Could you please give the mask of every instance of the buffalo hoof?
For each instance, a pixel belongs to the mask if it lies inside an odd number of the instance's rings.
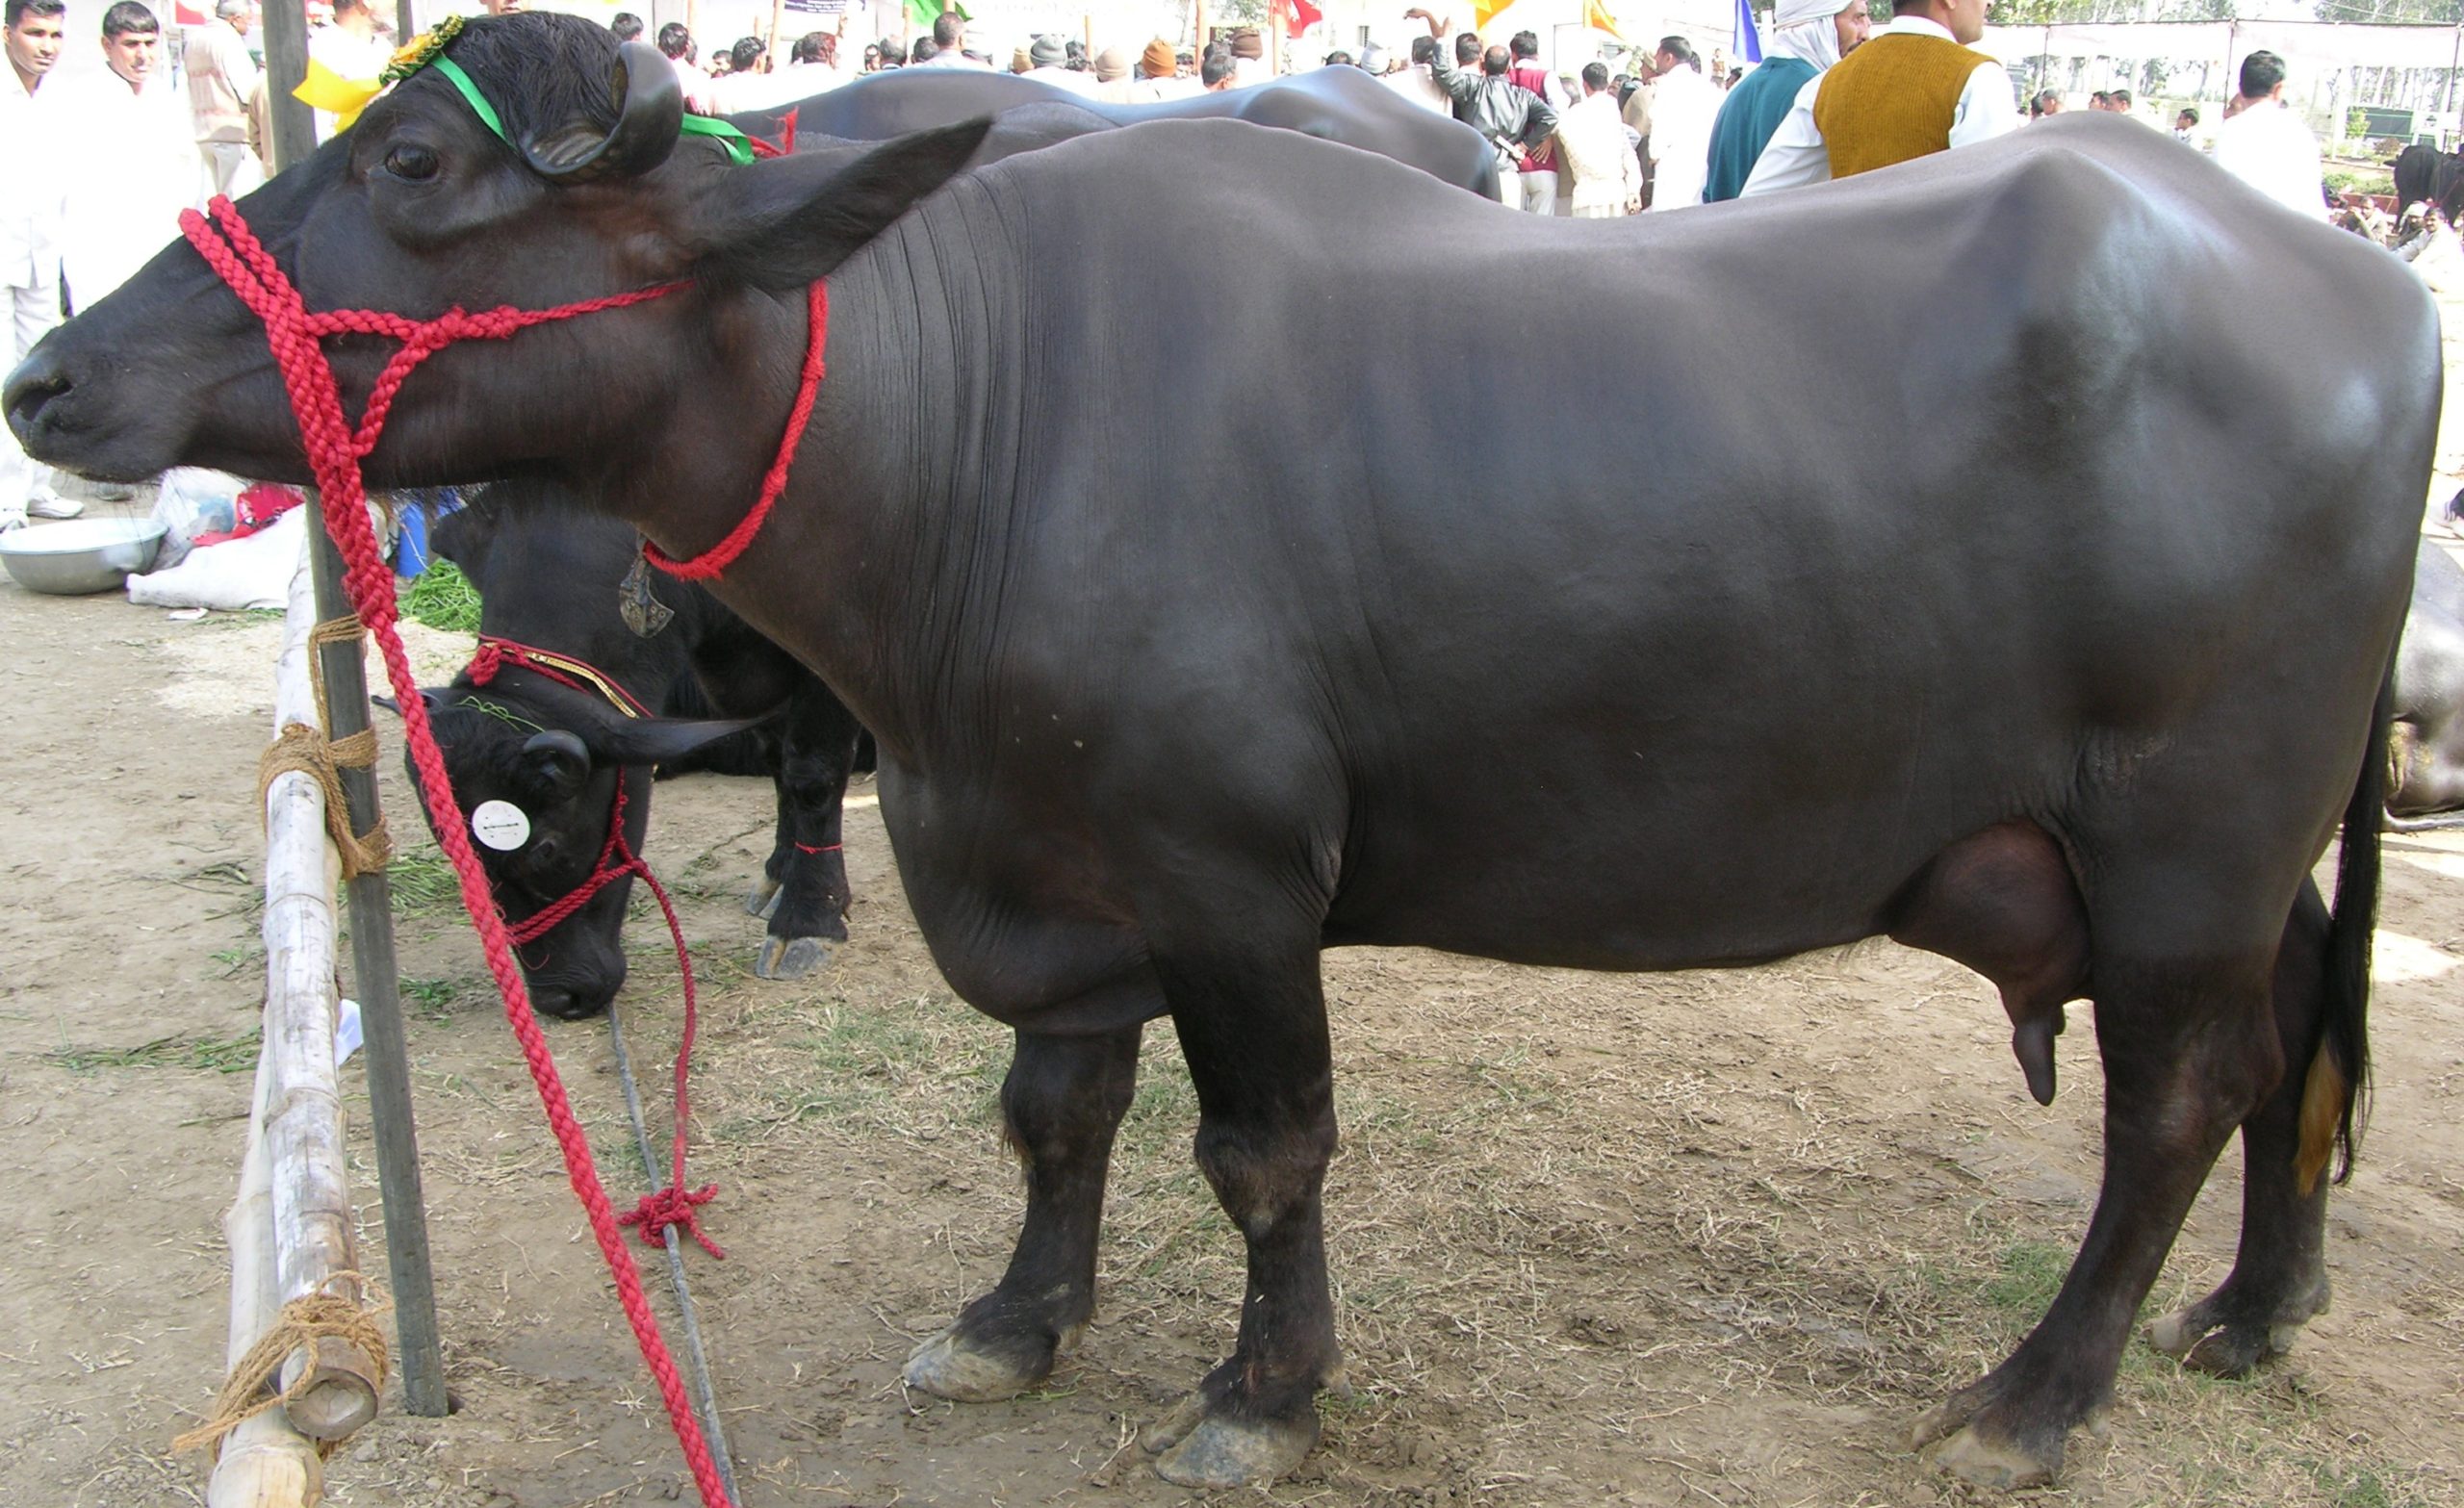
[[[755,971],[757,977],[767,980],[792,980],[804,978],[817,970],[831,958],[829,940],[812,937],[783,938],[772,936],[766,938],[757,959]]]
[[[765,876],[756,882],[745,898],[744,908],[747,914],[766,919],[775,912],[781,898],[783,886],[780,881]]]
[[[2267,1361],[2290,1352],[2300,1330],[2301,1321],[2258,1322],[2222,1320],[2202,1312],[2207,1306],[2196,1305],[2150,1323],[2145,1335],[2151,1346],[2190,1368],[2227,1379],[2246,1376]]]
[[[1988,1414],[1999,1391],[1989,1379],[1967,1387],[1919,1417],[1912,1428],[1912,1445],[1918,1449],[1943,1441],[1933,1461],[1937,1469],[1985,1490],[2006,1492],[2050,1484],[2059,1471],[2063,1455],[2062,1433],[2056,1432],[2048,1444],[2035,1448],[2002,1436],[1983,1415]]]
[[[1080,1331],[1074,1329],[1065,1335],[1055,1352],[1026,1357],[981,1349],[953,1326],[915,1347],[906,1363],[903,1378],[909,1387],[951,1401],[975,1403],[1004,1401],[1040,1386],[1050,1373],[1054,1355],[1072,1344]]]
[[[1185,1488],[1222,1489],[1270,1482],[1296,1468],[1318,1442],[1321,1427],[1314,1406],[1301,1419],[1245,1420],[1208,1413],[1202,1399],[1194,1396],[1141,1437],[1143,1447],[1158,1456],[1154,1470],[1164,1480]]]
[[[1935,1456],[1936,1468],[1976,1487],[2000,1493],[2050,1485],[2057,1471],[2059,1461],[2047,1462],[2015,1444],[1991,1441],[1981,1435],[1973,1424],[1953,1434]]]

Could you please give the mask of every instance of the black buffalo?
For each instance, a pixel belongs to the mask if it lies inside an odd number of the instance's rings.
[[[2415,202],[2426,202],[2452,224],[2464,211],[2464,153],[2444,152],[2432,146],[2418,142],[2402,149],[2393,164],[2395,207],[2399,215]]]
[[[481,634],[575,658],[610,677],[646,709],[714,714],[736,721],[631,717],[607,698],[509,660],[482,686],[466,672],[450,685],[426,692],[451,780],[466,811],[488,800],[507,801],[528,816],[530,838],[511,851],[478,848],[500,904],[519,923],[586,882],[603,851],[620,779],[627,792],[627,841],[640,853],[652,796],[652,764],[675,765],[706,754],[712,741],[732,735],[751,745],[732,766],[771,776],[779,804],[773,849],[747,907],[770,919],[755,973],[767,979],[802,978],[826,960],[831,943],[844,941],[851,895],[840,847],[841,805],[861,732],[842,704],[807,670],[697,585],[658,580],[655,607],[673,615],[655,633],[634,632],[620,611],[619,588],[635,560],[637,536],[620,522],[574,511],[555,486],[529,478],[487,487],[473,507],[439,522],[436,550],[464,570],[482,595]],[[574,1018],[603,1010],[624,981],[625,884],[618,883],[519,952],[537,1005],[550,1013]]]
[[[1228,118],[1293,132],[1386,156],[1485,197],[1494,197],[1497,153],[1478,132],[1444,115],[1414,105],[1357,67],[1331,66],[1273,79],[1256,86],[1150,104],[1121,105],[1095,101],[1040,81],[977,69],[900,69],[869,76],[795,104],[731,117],[757,135],[776,136],[793,110],[799,141],[811,132],[848,141],[879,141],[909,133],[1040,105],[1111,126],[1177,119]]]
[[[445,80],[418,74],[244,206],[317,308],[543,305],[689,276],[686,293],[495,345],[449,349],[405,386],[367,470],[379,486],[552,472],[680,556],[719,540],[752,498],[792,395],[810,281],[830,279],[830,373],[787,497],[718,594],[817,671],[879,739],[883,814],[918,923],[953,987],[1018,1034],[1002,1106],[1028,1172],[1028,1214],[1009,1271],[909,1363],[915,1386],[959,1398],[1028,1390],[1091,1316],[1105,1167],[1146,1021],[1171,1020],[1200,1103],[1195,1155],[1248,1251],[1234,1352],[1148,1440],[1175,1482],[1247,1481],[1290,1469],[1317,1438],[1316,1392],[1339,1371],[1320,1191],[1336,1137],[1321,950],[1372,942],[1608,970],[1744,965],[1884,933],[1960,959],[1997,984],[2040,1093],[2066,1002],[2090,999],[2106,1078],[2104,1186],[2075,1264],[2041,1321],[2007,1361],[1918,1421],[1943,1468],[1989,1484],[2044,1480],[2100,1402],[2185,1212],[2237,1127],[2246,1146],[2243,1249],[2224,1285],[2157,1329],[2167,1349],[2219,1372],[2256,1366],[2326,1303],[2323,1175],[2362,1084],[2390,668],[2404,616],[2441,387],[2429,296],[2376,247],[2283,215],[2206,161],[2129,123],[2081,116],[1794,195],[1601,226],[1506,215],[1376,157],[1232,121],[1153,122],[963,170],[983,126],[904,137],[851,164],[791,158],[737,169],[677,126],[654,59],[564,16],[475,20],[451,49],[542,166],[492,137]],[[135,477],[182,462],[297,479],[301,447],[262,333],[184,244],[37,347],[0,400],[31,453],[91,475]],[[380,370],[378,342],[333,349],[354,412]],[[2308,875],[2342,829],[2334,911]],[[1512,310],[1510,338],[1469,334],[1463,310]],[[603,141],[590,177],[551,177],[578,142]]]
[[[2464,817],[2436,815],[2464,809],[2464,570],[2442,548],[2425,539],[2420,548],[2414,597],[2401,642],[2395,680],[2389,814],[2399,828],[2464,826]]]

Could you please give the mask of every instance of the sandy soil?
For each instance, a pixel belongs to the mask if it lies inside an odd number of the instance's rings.
[[[2066,1037],[2057,1107],[2027,1102],[1989,990],[1953,964],[1877,944],[1749,972],[1622,980],[1383,951],[1329,958],[1347,1140],[1329,1185],[1330,1227],[1354,1396],[1329,1407],[1326,1444],[1275,1500],[1387,1504],[1928,1503],[1952,1496],[1904,1446],[1907,1419],[1995,1358],[2037,1315],[2084,1223],[2096,1171],[2098,1084],[2089,1031]],[[1159,1035],[1116,1170],[1100,1322],[1040,1397],[962,1408],[901,1393],[899,1358],[999,1270],[1020,1201],[992,1130],[1006,1038],[951,1000],[913,931],[864,793],[849,823],[855,940],[831,972],[796,985],[751,979],[756,926],[735,904],[768,824],[763,787],[701,777],[659,789],[652,837],[710,984],[694,1174],[724,1186],[709,1220],[731,1260],[693,1264],[747,1503],[1176,1503],[1131,1442],[1230,1341],[1239,1248],[1187,1163],[1193,1097]],[[250,894],[261,844],[250,804],[275,626],[263,619],[179,625],[114,599],[44,600],[0,585],[1,886],[0,1155],[18,1173],[0,1331],[0,1501],[111,1506],[201,1501],[196,1467],[166,1452],[218,1381],[226,1277],[217,1223],[236,1170],[261,972]],[[2464,1182],[2454,1169],[2464,1043],[2457,993],[2464,840],[2394,839],[2376,1022],[2381,1085],[2367,1160],[2331,1216],[2336,1304],[2288,1364],[2241,1386],[2197,1381],[2135,1349],[2105,1437],[2078,1436],[2057,1501],[2441,1504],[2464,1495]],[[468,1507],[675,1500],[683,1476],[459,917],[424,903],[401,919],[431,1222],[456,1415],[439,1421],[387,1415],[331,1464],[331,1501]],[[551,1029],[619,1197],[638,1191],[600,1025]],[[663,1066],[680,1009],[663,938],[637,915],[626,1016],[640,1058]],[[2168,1298],[2213,1282],[2229,1264],[2239,1181],[2228,1154],[2161,1285]],[[369,1267],[382,1244],[361,1118]]]

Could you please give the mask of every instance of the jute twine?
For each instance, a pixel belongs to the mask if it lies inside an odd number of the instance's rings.
[[[317,1381],[317,1347],[321,1341],[334,1340],[354,1347],[369,1359],[372,1371],[371,1383],[380,1393],[389,1372],[389,1354],[380,1318],[391,1312],[391,1302],[380,1301],[373,1309],[332,1289],[346,1282],[354,1291],[366,1282],[360,1272],[346,1271],[330,1275],[318,1292],[303,1295],[287,1303],[269,1328],[230,1370],[206,1423],[174,1439],[171,1448],[175,1454],[209,1446],[218,1460],[224,1437],[243,1423],[303,1393]],[[269,1391],[285,1361],[303,1346],[309,1350],[309,1363],[287,1389]],[[315,1441],[321,1459],[329,1457],[342,1441]]]
[[[381,814],[366,833],[353,832],[339,778],[340,768],[373,768],[377,748],[372,727],[341,739],[330,739],[321,728],[295,722],[287,724],[261,755],[259,809],[262,813],[268,790],[278,776],[295,771],[309,775],[321,787],[327,830],[340,856],[345,879],[384,869],[392,855],[391,836]],[[320,622],[307,634],[313,696],[323,729],[332,726],[319,647],[328,643],[360,643],[366,631],[355,615]]]

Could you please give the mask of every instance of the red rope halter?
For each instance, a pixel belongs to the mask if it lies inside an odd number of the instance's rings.
[[[505,339],[531,325],[637,303],[674,292],[675,284],[543,310],[502,308],[475,316],[456,308],[427,322],[373,310],[313,313],[226,197],[211,201],[212,221],[192,211],[181,215],[182,233],[263,324],[300,431],[310,469],[325,501],[325,525],[346,564],[345,586],[359,616],[375,638],[400,709],[412,759],[439,842],[454,865],[462,895],[578,1195],[706,1508],[724,1508],[729,1498],[621,1233],[623,1222],[611,1207],[527,995],[509,929],[494,902],[439,753],[426,705],[399,638],[396,596],[369,520],[359,461],[373,448],[400,382],[428,355],[458,339]],[[339,332],[389,336],[404,343],[381,374],[357,430],[345,420],[338,383],[319,343]],[[662,1204],[634,1212],[647,1240],[669,1224],[690,1225],[692,1207],[708,1196],[670,1188]],[[807,368],[816,370],[823,327],[814,321]],[[677,1119],[680,1136],[686,1108],[680,1097]]]
[[[700,1228],[695,1209],[717,1195],[715,1183],[688,1192],[684,1188],[689,1117],[687,1094],[690,1055],[698,1029],[696,984],[686,944],[672,902],[647,862],[630,846],[625,835],[629,772],[620,768],[605,839],[590,875],[577,888],[524,920],[507,924],[508,934],[517,947],[532,943],[565,921],[607,886],[629,875],[640,879],[657,902],[670,933],[682,980],[683,1021],[674,1071],[675,1112],[673,1124],[672,1175],[668,1185],[642,1197],[634,1210],[618,1217],[619,1225],[637,1226],[644,1245],[663,1246],[666,1227],[679,1227],[715,1259],[724,1260],[725,1252]],[[628,717],[649,717],[651,711],[614,677],[581,660],[496,636],[483,636],[465,674],[474,685],[490,685],[505,665],[512,664],[584,693],[603,696]]]

